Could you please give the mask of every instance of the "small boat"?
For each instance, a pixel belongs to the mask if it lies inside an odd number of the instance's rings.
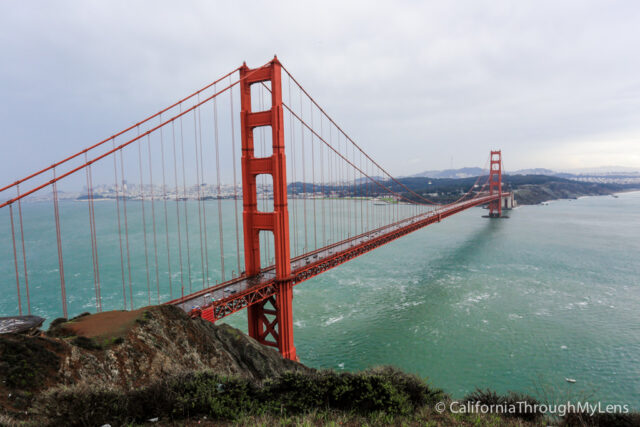
[[[565,378],[566,381],[570,383],[576,383],[576,380],[571,378]]]

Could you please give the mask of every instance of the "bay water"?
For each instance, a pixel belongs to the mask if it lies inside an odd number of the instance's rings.
[[[628,405],[640,410],[640,192],[557,201],[545,205],[523,206],[507,213],[509,219],[484,219],[485,210],[473,208],[386,245],[294,287],[294,335],[299,361],[312,367],[354,371],[377,365],[393,365],[422,377],[458,398],[478,387],[525,392],[547,401],[585,400]],[[146,280],[145,258],[140,249],[142,223],[134,218],[128,226],[136,250],[132,250],[132,291],[122,287],[122,272],[116,225],[99,229],[103,309],[122,309],[125,302],[136,307],[180,296],[181,286],[201,287],[206,274],[212,284],[222,279],[221,267],[212,262],[208,276],[200,267],[198,239],[190,241],[195,261],[190,281],[179,269],[177,244],[167,250],[162,233],[157,243],[161,257],[171,256],[171,268],[160,268],[157,291],[152,269],[151,281]],[[51,319],[60,316],[60,285],[51,204],[23,203],[32,313]],[[70,315],[95,310],[91,250],[85,227],[75,226],[87,220],[87,202],[62,202],[65,266]],[[0,279],[4,296],[0,302],[0,316],[18,314],[12,243],[8,226],[0,230],[1,250]],[[226,277],[238,272],[232,201],[223,201]],[[113,218],[113,201],[96,202],[97,223],[101,216]],[[246,313],[240,312],[222,320],[246,331]],[[211,259],[219,259],[217,234],[210,230],[209,249]],[[216,215],[214,200],[207,209],[210,215]],[[0,223],[9,224],[5,208]],[[26,296],[24,287],[21,293],[23,308]],[[128,209],[136,211],[136,203],[129,203]],[[191,214],[191,227],[198,219]]]

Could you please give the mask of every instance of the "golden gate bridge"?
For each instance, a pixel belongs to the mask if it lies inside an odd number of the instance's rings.
[[[144,120],[54,164],[0,188],[0,219],[7,222],[8,255],[5,260],[15,279],[15,292],[8,292],[14,314],[32,313],[32,306],[59,306],[62,316],[69,317],[69,300],[80,299],[82,308],[90,303],[98,312],[107,309],[130,309],[154,303],[175,304],[193,316],[213,322],[247,308],[249,335],[260,342],[277,348],[285,358],[297,359],[293,338],[293,286],[412,232],[473,207],[487,205],[490,217],[500,217],[511,196],[502,190],[502,152],[490,151],[487,174],[478,177],[469,190],[450,203],[437,204],[391,175],[362,149],[323,109],[276,58],[253,70],[244,65]],[[44,219],[23,214],[32,204],[53,220],[54,232],[48,241],[35,229]],[[34,283],[34,273],[54,262],[58,283]],[[91,265],[77,261],[79,251],[86,253]],[[58,287],[58,301],[52,300],[50,287]],[[77,216],[79,200],[86,214]],[[83,185],[80,195],[68,190]]]

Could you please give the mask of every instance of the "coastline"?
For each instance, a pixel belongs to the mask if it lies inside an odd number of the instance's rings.
[[[618,194],[640,191],[640,188],[630,188],[628,189],[610,188],[599,186],[588,187],[578,186],[556,185],[553,183],[541,185],[524,185],[513,190],[515,196],[515,200],[518,205],[535,205],[555,200],[576,200],[583,197],[600,196],[610,196]]]

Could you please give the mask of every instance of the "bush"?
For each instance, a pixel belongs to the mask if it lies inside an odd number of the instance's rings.
[[[574,412],[570,412],[563,417],[560,425],[569,427],[578,426],[582,427],[586,426],[591,427],[597,427],[601,426],[605,427],[630,427],[640,425],[640,413],[598,413],[591,415],[587,413]]]
[[[266,382],[260,399],[290,413],[298,413],[315,409],[333,409],[363,413],[381,411],[391,414],[406,414],[421,406],[441,399],[445,395],[439,390],[432,390],[416,376],[409,375],[390,367],[383,367],[356,373],[326,371],[311,373],[290,372]]]
[[[489,389],[477,389],[465,397],[463,401],[473,403],[478,402],[487,405],[501,405],[508,409],[512,407],[515,411],[506,410],[504,414],[507,417],[517,418],[527,421],[534,421],[543,417],[544,413],[537,411],[533,411],[536,405],[540,405],[539,401],[529,395],[511,392],[505,395],[500,395]]]
[[[103,425],[114,420],[124,422],[127,418],[129,410],[127,396],[117,390],[77,387],[79,388],[61,388],[48,392],[41,398],[39,407],[36,412],[48,418],[51,425]]]
[[[145,420],[151,417],[161,417],[165,420],[206,415],[212,419],[234,420],[246,415],[279,414],[300,414],[320,410],[337,410],[365,414],[377,412],[393,415],[410,413],[427,403],[443,396],[441,391],[431,389],[420,379],[391,368],[380,368],[358,373],[338,373],[331,371],[309,373],[287,372],[260,385],[247,379],[224,377],[209,372],[189,373],[168,378],[142,388],[127,391],[99,388],[61,388],[45,394],[40,403],[40,412],[55,424],[81,425],[114,423],[121,424]]]

